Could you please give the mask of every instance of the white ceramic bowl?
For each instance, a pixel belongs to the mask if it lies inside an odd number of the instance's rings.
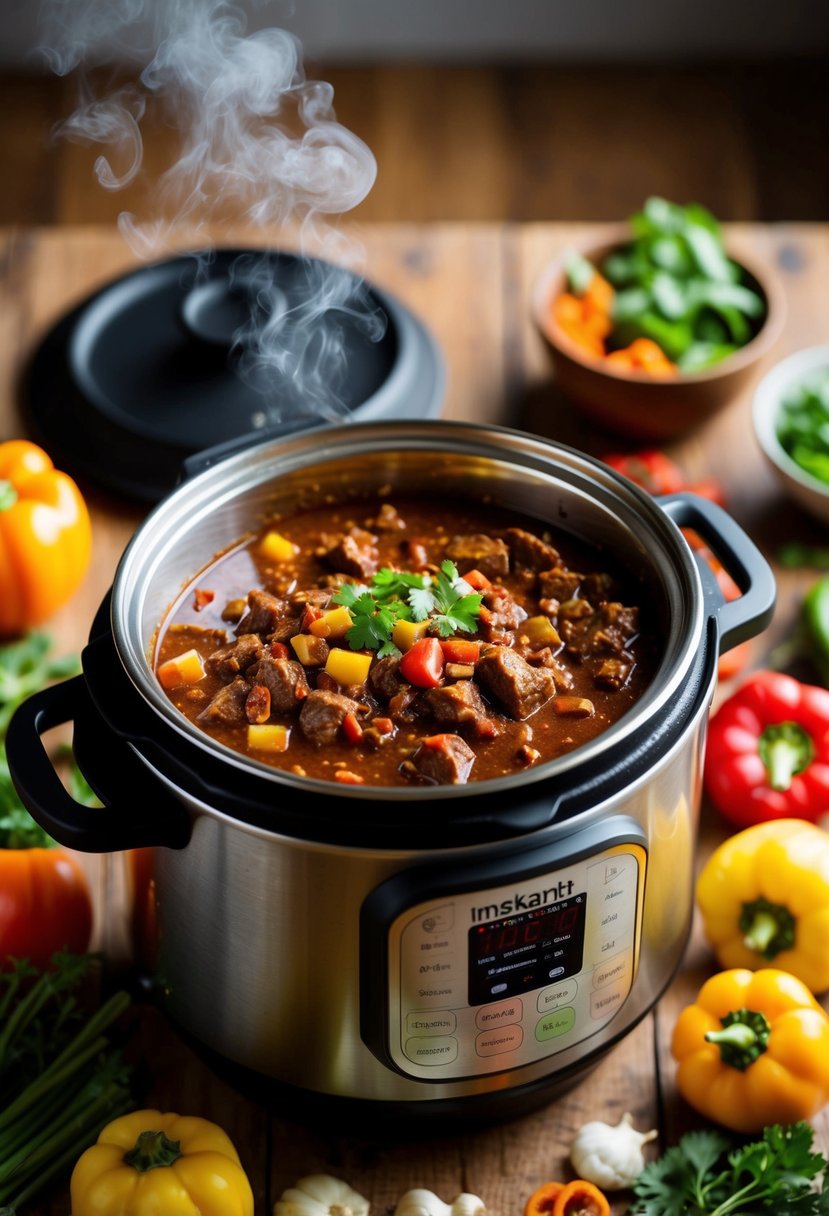
[[[783,402],[792,390],[818,373],[829,370],[829,344],[800,350],[777,364],[763,377],[756,389],[753,404],[753,427],[760,448],[791,497],[802,507],[823,522],[829,525],[829,485],[813,476],[795,462],[782,447],[777,436],[777,423]]]

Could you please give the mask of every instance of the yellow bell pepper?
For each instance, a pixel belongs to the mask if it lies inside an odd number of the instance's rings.
[[[769,963],[800,978],[815,994],[829,989],[829,835],[811,823],[795,819],[779,819],[757,824],[731,837],[714,852],[699,876],[696,893],[705,933],[722,967],[761,968]]]
[[[254,1206],[251,1187],[232,1142],[220,1127],[204,1119],[141,1109],[119,1117],[103,1128],[96,1143],[84,1152],[76,1164],[70,1184],[72,1216],[183,1216],[253,1216]]]
[[[787,1124],[812,1118],[829,1099],[829,1018],[803,983],[792,975],[775,969],[730,969],[713,976],[701,988],[695,1003],[683,1009],[673,1031],[671,1051],[678,1063],[677,1085],[684,1098],[701,1114],[735,1131],[749,1134],[774,1123]]]
[[[91,558],[91,527],[88,511],[80,491],[69,476],[55,469],[50,458],[41,448],[25,440],[11,440],[0,443],[0,637],[14,636],[46,620],[71,597],[85,577]]]

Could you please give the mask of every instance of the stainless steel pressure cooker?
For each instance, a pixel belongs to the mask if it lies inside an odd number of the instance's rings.
[[[15,783],[35,818],[62,844],[89,852],[151,848],[150,890],[155,927],[151,969],[159,999],[173,1021],[214,1056],[264,1080],[322,1098],[358,1100],[385,1113],[507,1113],[551,1096],[594,1062],[651,1010],[680,962],[691,922],[694,845],[706,727],[719,653],[763,629],[772,614],[775,586],[768,566],[747,536],[721,508],[688,494],[654,500],[606,466],[572,449],[508,429],[446,422],[383,422],[314,430],[209,457],[148,516],[127,548],[83,654],[83,675],[37,694],[21,707],[8,730],[8,757]],[[464,785],[379,788],[339,785],[275,770],[218,744],[182,717],[157,684],[150,660],[156,628],[184,584],[223,550],[277,511],[381,486],[443,499],[484,497],[610,552],[641,579],[659,635],[659,669],[643,696],[615,725],[567,755],[511,776]],[[77,760],[104,807],[83,808],[67,795],[39,742],[44,730],[72,720]],[[741,588],[742,597],[726,604],[681,532],[694,527],[718,554]]]

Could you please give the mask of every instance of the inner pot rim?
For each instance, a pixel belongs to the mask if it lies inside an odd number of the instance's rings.
[[[649,723],[655,730],[662,712],[681,688],[704,637],[705,614],[701,580],[694,558],[678,527],[648,494],[595,458],[563,444],[509,428],[443,420],[424,422],[401,421],[317,427],[274,440],[265,440],[223,459],[178,487],[156,507],[137,530],[120,560],[113,583],[110,622],[116,652],[134,688],[177,736],[232,767],[280,786],[342,798],[413,802],[498,794],[595,765],[603,753],[629,739]],[[164,609],[148,623],[144,618],[148,589],[171,549],[189,534],[241,499],[246,492],[277,484],[292,475],[333,468],[347,459],[403,457],[411,453],[440,453],[444,458],[479,459],[496,468],[526,472],[533,480],[599,509],[626,531],[661,579],[667,619],[663,658],[643,695],[617,722],[588,742],[549,762],[504,776],[455,786],[350,786],[274,768],[217,742],[179,713],[158,684],[149,660],[155,631],[172,603],[208,562],[199,562],[167,589]],[[213,554],[226,550],[265,521],[261,515],[214,547]],[[595,542],[571,528],[570,533],[596,547]]]

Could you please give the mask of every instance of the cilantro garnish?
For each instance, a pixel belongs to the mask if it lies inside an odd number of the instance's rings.
[[[635,1201],[630,1211],[638,1216],[759,1216],[763,1213],[791,1216],[827,1216],[829,1212],[829,1182],[826,1158],[812,1151],[813,1129],[803,1121],[790,1126],[775,1125],[764,1128],[761,1139],[741,1144],[713,1130],[691,1131],[657,1160],[647,1165],[634,1184]]]
[[[380,658],[400,653],[391,638],[395,623],[400,620],[424,621],[431,618],[439,635],[445,638],[456,632],[475,632],[482,596],[470,591],[460,578],[456,565],[447,559],[442,563],[438,575],[408,573],[383,567],[373,577],[370,585],[344,583],[334,595],[333,602],[346,606],[354,618],[354,623],[345,636],[350,648],[376,650]]]

